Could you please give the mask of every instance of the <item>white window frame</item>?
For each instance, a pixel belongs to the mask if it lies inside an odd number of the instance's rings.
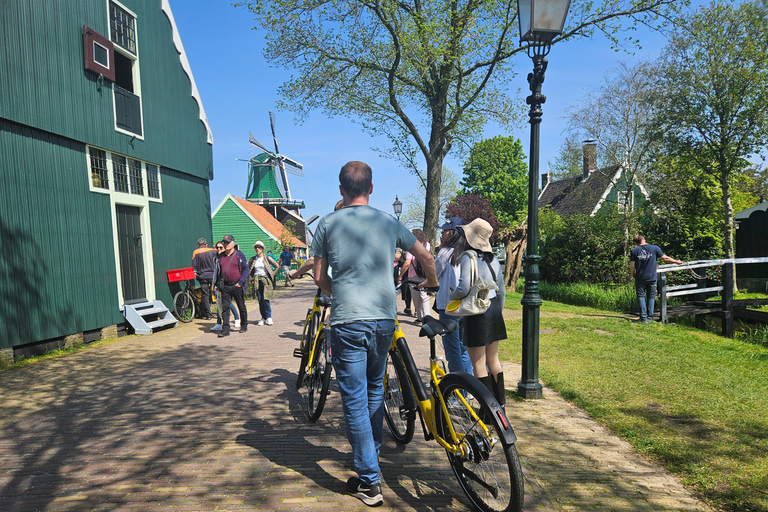
[[[144,123],[143,104],[141,90],[141,82],[139,60],[139,56],[138,19],[135,13],[117,0],[106,0],[106,5],[107,25],[109,28],[109,40],[114,44],[114,50],[132,61],[133,92],[139,99],[139,107],[141,119],[141,135],[129,131],[118,127],[117,122],[116,103],[114,90],[112,95],[114,128],[118,132],[136,138],[140,140],[144,140],[145,130]],[[126,50],[116,42],[112,41],[110,11],[110,4],[115,4],[134,18],[135,26],[135,40],[136,52],[133,54]]]
[[[141,198],[148,203],[150,202],[163,203],[162,178],[161,166],[152,162],[148,162],[102,148],[94,146],[86,146],[86,165],[90,192],[114,195],[125,198]],[[113,155],[115,155],[141,162],[142,195],[130,193],[130,173],[128,170],[128,182],[129,192],[120,192],[115,189],[116,184],[114,170],[113,159]],[[97,187],[93,183],[93,170],[91,166],[90,149],[91,148],[106,152],[106,160],[108,188]],[[154,198],[149,195],[149,183],[147,173],[147,164],[154,165],[157,169],[159,198]],[[124,204],[133,204],[134,199],[130,199],[130,202]],[[129,199],[124,199],[121,203]]]
[[[150,211],[150,202],[162,203],[162,190],[161,165],[153,164],[158,168],[158,179],[160,198],[153,198],[149,196],[146,168],[147,162],[135,159],[141,163],[143,187],[143,195],[115,191],[113,155],[117,155],[130,158],[124,155],[94,146],[86,146],[85,159],[90,192],[109,195],[113,239],[119,307],[124,307],[124,296],[122,286],[116,207],[119,204],[137,207],[141,209],[140,220],[142,238],[142,257],[144,264],[144,272],[146,296],[147,300],[152,301],[156,300],[152,241]],[[105,152],[109,186],[108,190],[93,185],[90,151],[91,147]]]

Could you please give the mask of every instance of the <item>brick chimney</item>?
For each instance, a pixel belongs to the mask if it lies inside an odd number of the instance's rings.
[[[591,173],[597,169],[596,149],[597,145],[596,141],[592,139],[588,139],[583,142],[583,179],[587,179]]]

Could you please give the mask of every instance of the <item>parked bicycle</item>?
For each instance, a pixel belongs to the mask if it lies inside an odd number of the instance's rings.
[[[194,269],[190,267],[187,268],[167,271],[169,282],[185,282],[184,289],[175,294],[173,300],[173,310],[176,317],[181,321],[187,323],[192,321],[195,316],[202,318],[202,288],[195,288],[194,283],[196,276]],[[215,314],[216,297],[212,292],[210,299],[211,312]]]
[[[297,389],[307,386],[307,408],[310,421],[315,422],[320,417],[326,401],[330,384],[332,369],[332,365],[330,357],[330,343],[327,339],[323,321],[331,301],[330,297],[322,295],[319,287],[312,306],[308,311],[304,325],[300,346],[294,350],[294,356],[301,358],[296,385]]]
[[[396,441],[401,444],[409,443],[414,435],[416,412],[420,417],[425,440],[434,440],[445,449],[452,469],[466,495],[477,508],[485,512],[516,512],[522,510],[524,494],[524,482],[518,454],[515,446],[516,438],[512,427],[494,396],[476,377],[464,372],[447,373],[438,363],[434,339],[458,328],[458,323],[453,321],[441,322],[427,315],[418,336],[430,338],[430,386],[429,391],[421,378],[403,333],[397,321],[391,347],[388,355],[384,380],[386,422]],[[407,284],[418,284],[414,281],[403,282]]]

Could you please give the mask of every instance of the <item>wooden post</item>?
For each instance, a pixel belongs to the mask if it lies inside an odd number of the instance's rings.
[[[660,316],[660,323],[665,324],[668,322],[667,315],[667,276],[666,272],[658,273],[657,283],[658,293],[660,300],[659,314]]]
[[[705,329],[705,314],[696,314],[695,317],[695,327],[699,329]],[[697,288],[706,288],[706,278],[701,278],[697,280]],[[706,293],[700,293],[695,296],[695,301],[706,301]]]
[[[722,307],[722,334],[726,337],[732,338],[734,333],[733,314],[733,304],[734,268],[734,264],[723,264],[723,284]]]

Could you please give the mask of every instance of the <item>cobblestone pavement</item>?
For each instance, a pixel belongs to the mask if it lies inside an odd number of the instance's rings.
[[[155,510],[179,511],[307,510],[366,510],[359,501],[344,494],[345,480],[353,474],[335,381],[321,418],[314,425],[305,418],[305,398],[294,388],[298,360],[291,355],[299,341],[303,317],[316,289],[309,279],[301,279],[294,288],[279,290],[273,304],[275,326],[250,325],[249,332],[220,339],[209,331],[212,322],[198,321],[148,336],[132,336],[68,355],[0,373],[0,512],[34,511]],[[526,511],[709,511],[661,468],[632,453],[632,449],[546,387],[543,400],[508,403],[509,415],[519,439],[518,447],[526,474]],[[416,511],[468,510],[469,504],[459,489],[442,449],[420,437],[417,421],[417,435],[407,447],[398,446],[386,432],[381,458],[385,510]],[[419,367],[427,367],[428,343],[417,339],[417,327],[409,317],[400,318]],[[507,381],[515,383],[520,367],[506,362]],[[252,323],[259,308],[249,302]]]

